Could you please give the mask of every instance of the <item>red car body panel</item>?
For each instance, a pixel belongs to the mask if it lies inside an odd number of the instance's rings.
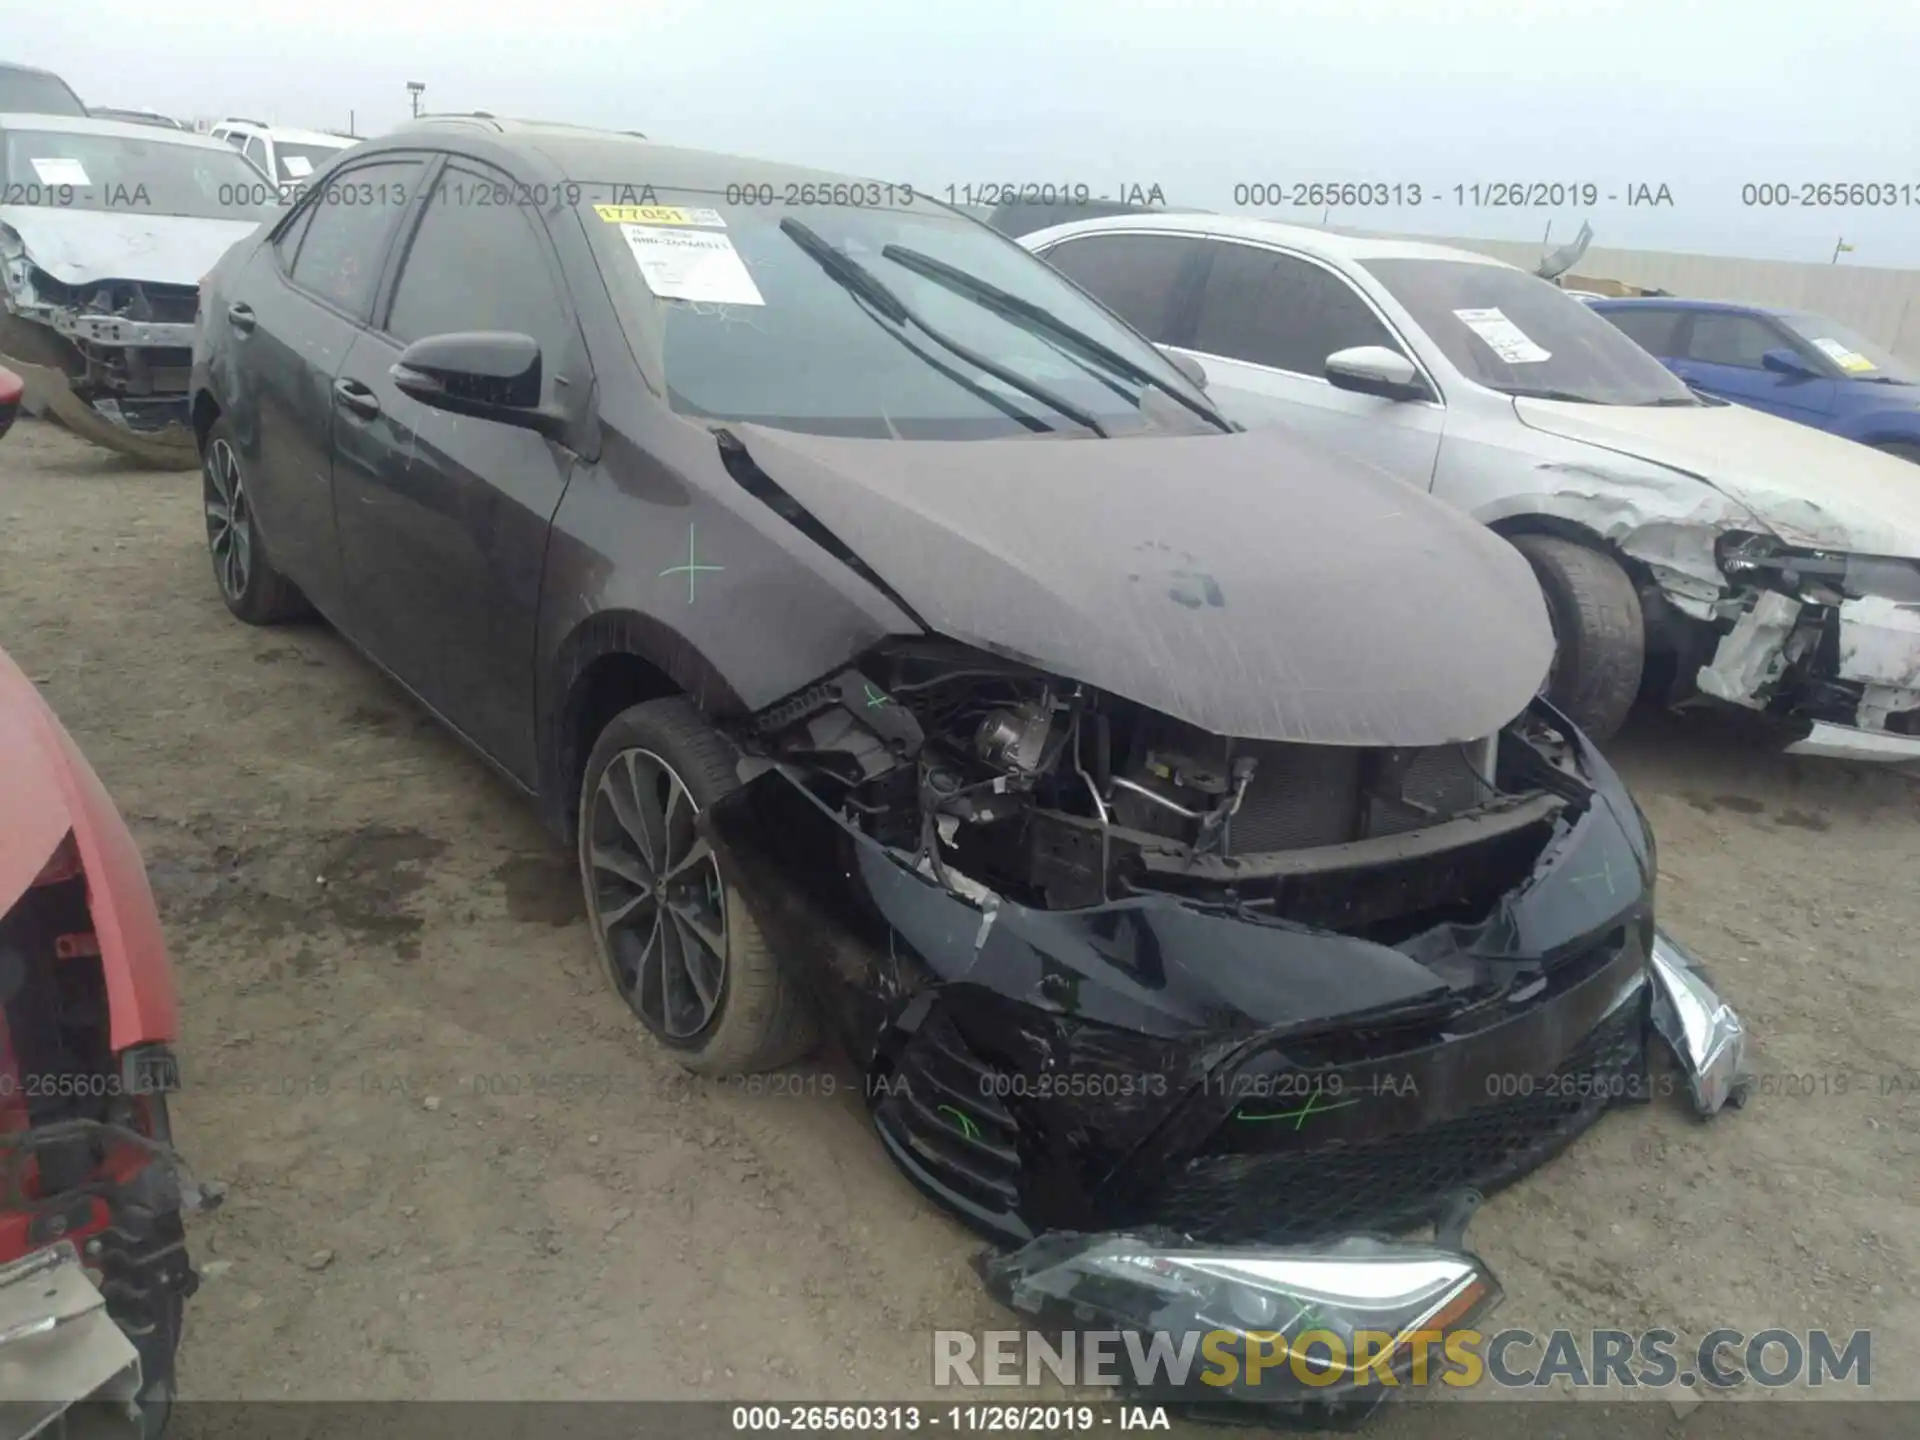
[[[142,1043],[171,1041],[178,1034],[173,982],[162,931],[139,849],[97,775],[28,677],[0,650],[0,915],[12,906],[54,858],[66,834],[72,834],[84,872],[110,1008],[111,1044],[116,1053]]]

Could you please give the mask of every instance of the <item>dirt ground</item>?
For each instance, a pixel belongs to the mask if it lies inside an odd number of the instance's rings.
[[[324,627],[249,630],[224,611],[205,557],[196,474],[144,471],[36,421],[0,441],[0,642],[42,687],[123,809],[148,859],[182,990],[184,1091],[175,1109],[178,1139],[201,1175],[229,1183],[230,1200],[189,1234],[207,1281],[189,1308],[182,1391],[211,1398],[899,1398],[928,1393],[932,1329],[1007,1326],[967,1268],[976,1243],[914,1193],[886,1162],[835,1059],[813,1062],[832,1098],[771,1097],[686,1077],[648,1043],[598,973],[569,859],[498,779]],[[1920,782],[1897,773],[1782,757],[1730,720],[1641,716],[1612,749],[1658,832],[1663,921],[1712,964],[1756,1038],[1760,1090],[1746,1111],[1699,1124],[1675,1101],[1614,1112],[1558,1162],[1488,1203],[1471,1235],[1505,1283],[1504,1325],[1874,1330],[1876,1392],[1920,1396],[1908,1356],[1920,1331],[1920,1083],[1914,1076],[1920,937]]]

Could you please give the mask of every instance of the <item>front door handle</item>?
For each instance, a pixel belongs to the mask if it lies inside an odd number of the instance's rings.
[[[252,333],[257,323],[251,307],[241,302],[233,302],[227,308],[227,318],[232,327],[243,334]]]
[[[364,419],[371,419],[379,415],[381,409],[379,401],[372,391],[358,381],[343,378],[334,382],[333,390],[341,404],[354,414]]]

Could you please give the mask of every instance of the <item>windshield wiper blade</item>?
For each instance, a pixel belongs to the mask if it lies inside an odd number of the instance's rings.
[[[913,325],[955,355],[1016,390],[1048,406],[1102,438],[1110,438],[1098,418],[1069,399],[983,355],[930,324],[910,309],[884,282],[802,222],[789,216],[780,222],[780,229],[823,268],[829,275],[899,326]]]
[[[1004,318],[1023,320],[1036,329],[1075,346],[1136,383],[1157,388],[1206,421],[1230,433],[1234,426],[1214,407],[1198,402],[1156,375],[1033,302],[1005,290],[988,281],[910,247],[889,243],[880,251],[884,257],[972,299]]]
[[[1603,404],[1608,402],[1599,401],[1588,395],[1564,389],[1545,387],[1504,387],[1503,392],[1514,398],[1531,398],[1579,403]]]

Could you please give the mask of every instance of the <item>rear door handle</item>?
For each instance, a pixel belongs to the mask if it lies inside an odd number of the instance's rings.
[[[334,381],[334,394],[349,411],[364,419],[370,419],[379,415],[381,408],[377,397],[364,385],[357,381],[345,378]]]
[[[250,333],[254,330],[257,322],[250,306],[240,302],[233,302],[227,308],[227,317],[231,326],[243,334]]]

